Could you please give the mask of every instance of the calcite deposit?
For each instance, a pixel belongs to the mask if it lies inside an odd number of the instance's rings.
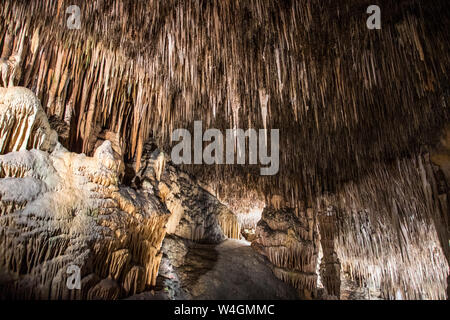
[[[279,278],[289,283],[299,290],[299,294],[304,298],[310,299],[315,296],[317,287],[317,280],[316,267],[318,262],[319,242],[316,219],[311,208],[297,210],[285,206],[276,200],[275,204],[265,208],[260,221],[257,226],[256,233],[256,240],[252,241],[252,246],[259,252],[267,257],[272,264],[274,274]]]
[[[320,273],[321,281],[328,293],[326,294],[340,298],[341,280],[341,265],[335,247],[335,240],[338,235],[338,231],[337,224],[338,224],[336,210],[331,203],[326,201],[325,196],[321,203],[318,204],[317,209],[318,223],[320,235],[320,242],[322,250],[322,260],[320,264]]]
[[[147,156],[144,152],[144,157],[141,169],[137,175],[139,182],[143,187],[152,186],[160,199],[167,207],[171,214],[167,226],[167,233],[197,242],[203,242],[218,243],[227,238],[240,239],[240,227],[236,215],[208,191],[201,187],[199,183],[190,175],[179,170],[170,163],[166,164],[167,159],[162,152],[157,149]]]
[[[384,299],[445,299],[447,285],[446,280],[449,273],[448,260],[448,192],[447,181],[440,168],[430,161],[429,155],[425,154],[411,159],[405,159],[392,164],[380,166],[364,178],[357,182],[351,182],[343,186],[340,192],[334,195],[324,195],[317,203],[324,256],[324,284],[331,292],[336,292],[338,265],[362,286],[378,290]]]
[[[57,139],[57,133],[51,129],[46,116],[37,97],[29,89],[18,87],[0,88],[0,154],[4,154],[10,152],[31,149],[38,149],[46,151],[52,151],[55,146]]]
[[[449,197],[450,176],[449,39],[450,12],[448,0],[379,0],[381,29],[368,29],[368,2],[359,0],[273,1],[125,0],[1,0],[0,7],[0,295],[5,298],[112,299],[161,296],[164,275],[179,275],[176,267],[192,274],[187,283],[194,292],[190,297],[223,297],[221,289],[232,297],[231,284],[244,291],[239,274],[253,286],[248,293],[255,297],[292,297],[333,299],[355,297],[389,299],[445,299],[449,297],[450,226]],[[202,121],[202,130],[280,130],[279,143],[258,144],[258,159],[279,159],[279,170],[273,176],[260,176],[261,163],[251,164],[250,140],[226,156],[217,148],[214,157],[236,156],[243,164],[189,164],[178,166],[171,161],[171,149],[180,142],[172,139],[174,130],[181,128],[196,138],[194,123]],[[185,152],[200,160],[212,141],[193,141]],[[176,271],[157,273],[161,260]],[[81,275],[81,289],[67,289],[76,282],[77,267]],[[268,278],[272,287],[262,288],[260,279]],[[263,158],[259,151],[275,150]],[[227,269],[226,261],[237,262]],[[228,269],[237,273],[227,278]]]
[[[69,152],[57,140],[57,133],[51,129],[39,101],[29,89],[17,87],[0,90],[0,116],[3,121],[0,162],[0,276],[1,297],[21,299],[115,299],[136,294],[155,286],[162,255],[161,245],[167,231],[191,240],[217,243],[229,237],[239,237],[239,228],[235,215],[215,198],[185,174],[176,171],[174,167],[165,168],[165,157],[160,153],[153,159],[149,158],[137,177],[141,178],[139,189],[125,186],[120,183],[124,168],[120,145],[115,139],[112,144],[107,138],[115,135],[101,136],[93,157]],[[69,290],[68,281],[73,266],[79,267],[81,286],[79,290]]]
[[[155,284],[161,257],[160,247],[166,231],[165,226],[170,214],[154,195],[143,190],[136,190],[118,185],[122,167],[121,160],[116,160],[110,141],[106,141],[97,148],[93,157],[69,152],[57,142],[55,133],[50,127],[38,100],[31,91],[23,88],[11,88],[0,92],[1,109],[0,118],[18,125],[3,126],[2,154],[0,158],[0,251],[1,295],[5,298],[50,299],[72,299],[76,298],[111,299],[137,293]],[[71,265],[81,269],[81,290],[71,290],[67,287],[68,269]]]

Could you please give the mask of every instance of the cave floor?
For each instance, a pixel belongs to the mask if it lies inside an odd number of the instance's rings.
[[[299,299],[296,290],[275,277],[268,266],[268,262],[251,248],[248,242],[229,239],[218,245],[204,244],[197,244],[189,250],[188,257],[183,265],[176,269],[185,297],[190,299],[211,300],[252,300]],[[152,299],[169,299],[169,289],[163,286],[158,290],[151,292],[145,292],[130,298],[142,300]]]

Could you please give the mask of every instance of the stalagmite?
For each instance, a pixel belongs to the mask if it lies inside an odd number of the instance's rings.
[[[267,257],[273,266],[273,270],[276,276],[286,282],[298,289],[300,294],[303,298],[310,299],[316,295],[317,283],[317,276],[315,272],[317,263],[318,256],[319,240],[317,230],[317,223],[313,216],[308,217],[307,211],[303,207],[297,215],[294,208],[290,208],[283,205],[275,207],[270,205],[264,209],[261,220],[258,224],[256,234],[256,240],[252,241],[252,246],[259,252]]]
[[[323,254],[322,261],[320,265],[320,272],[321,280],[326,289],[328,294],[340,298],[341,280],[341,266],[336,252],[335,251],[335,239],[337,236],[337,222],[336,211],[332,205],[333,201],[329,201],[324,197],[321,203],[317,205],[318,214],[317,212],[320,235],[320,241]]]
[[[38,101],[30,91],[19,88],[10,88],[5,95],[1,95],[2,106],[0,117],[6,121],[17,115],[5,106],[15,105],[15,101],[21,101],[22,111],[19,123],[30,123],[28,134],[18,132],[15,136],[23,135],[22,144],[7,138],[2,146],[8,151],[17,150],[0,156],[0,202],[1,206],[0,227],[0,264],[3,278],[0,284],[2,297],[37,299],[112,299],[122,296],[121,287],[128,294],[133,294],[155,285],[161,255],[159,251],[164,236],[169,213],[156,198],[142,192],[119,186],[118,182],[121,168],[120,160],[116,160],[110,142],[106,141],[97,148],[93,158],[68,152],[55,141],[54,150],[48,154],[50,142],[45,140],[52,136],[45,115],[40,108]],[[69,275],[66,271],[72,265],[81,269],[81,291],[70,291],[66,284]],[[6,126],[2,128],[5,137],[12,137],[11,133],[21,127]],[[43,150],[26,150],[31,147],[39,147]]]

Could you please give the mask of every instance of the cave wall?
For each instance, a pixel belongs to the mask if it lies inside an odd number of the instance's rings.
[[[57,133],[52,129],[38,99],[29,89],[18,87],[0,88],[0,118],[3,124],[0,131],[0,298],[9,299],[116,299],[138,294],[155,286],[160,264],[163,254],[161,247],[167,232],[197,242],[219,243],[228,237],[239,238],[239,226],[235,215],[215,197],[205,190],[191,177],[173,167],[158,150],[151,153],[144,153],[141,163],[141,168],[128,186],[122,183],[125,168],[119,145],[98,137],[93,157],[69,152],[58,141]],[[73,265],[80,269],[80,290],[70,290],[67,284]]]
[[[2,126],[0,148],[3,152],[0,156],[0,286],[1,298],[14,299],[115,299],[142,291],[146,288],[154,286],[162,254],[160,250],[169,213],[156,197],[143,190],[138,191],[119,185],[122,167],[120,160],[116,159],[110,142],[106,141],[96,149],[93,157],[69,152],[57,142],[56,132],[50,129],[47,119],[36,96],[29,89],[12,87],[7,89],[0,89],[0,118],[17,126]],[[69,290],[68,281],[73,266],[79,268],[81,284],[78,290]]]
[[[135,179],[138,187],[151,185],[161,202],[165,204],[171,214],[167,224],[167,233],[189,240],[196,242],[213,243],[218,243],[228,238],[236,239],[240,239],[240,226],[238,222],[237,217],[231,210],[208,191],[202,187],[200,183],[192,176],[182,171],[176,167],[170,162],[170,158],[158,149],[152,151],[144,150],[143,156],[141,160],[140,170],[138,171]]]
[[[267,257],[271,264],[274,274],[280,279],[288,283],[297,289],[301,298],[308,299],[316,298],[317,293],[317,280],[316,267],[318,262],[319,244],[319,237],[317,227],[317,220],[312,208],[305,208],[305,205],[295,208],[290,208],[281,196],[275,196],[271,202],[263,209],[261,220],[257,223],[256,234],[256,238],[252,243],[252,247],[258,252]]]
[[[257,239],[251,245],[268,258],[277,276],[304,292],[303,298],[317,297],[317,274],[327,292],[322,298],[340,297],[341,283],[344,273],[360,287],[369,288],[380,293],[382,299],[446,299],[448,295],[449,257],[448,239],[449,231],[448,177],[446,173],[447,144],[448,130],[445,130],[438,148],[412,158],[407,158],[388,164],[381,164],[361,180],[344,183],[337,193],[324,193],[307,210],[302,202],[295,209],[281,196],[269,196],[256,232]],[[319,245],[322,250],[322,259],[318,267]]]
[[[317,201],[317,212],[330,212],[329,218],[335,219],[332,245],[322,242],[325,259],[327,247],[333,247],[344,272],[348,272],[361,286],[368,286],[380,290],[384,299],[445,299],[447,295],[447,279],[449,272],[448,257],[448,183],[440,168],[431,162],[427,153],[413,158],[399,160],[389,165],[382,165],[358,182],[351,182],[343,186],[339,193],[331,195],[325,195]],[[329,230],[321,227],[321,238],[330,239]]]

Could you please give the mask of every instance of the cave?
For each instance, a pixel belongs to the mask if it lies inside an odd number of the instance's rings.
[[[364,0],[269,1],[147,0],[1,0],[0,13],[0,300],[429,300],[449,299],[450,221],[449,43],[450,9],[448,0],[378,0],[377,4]],[[203,312],[199,306],[177,305],[179,314]]]

